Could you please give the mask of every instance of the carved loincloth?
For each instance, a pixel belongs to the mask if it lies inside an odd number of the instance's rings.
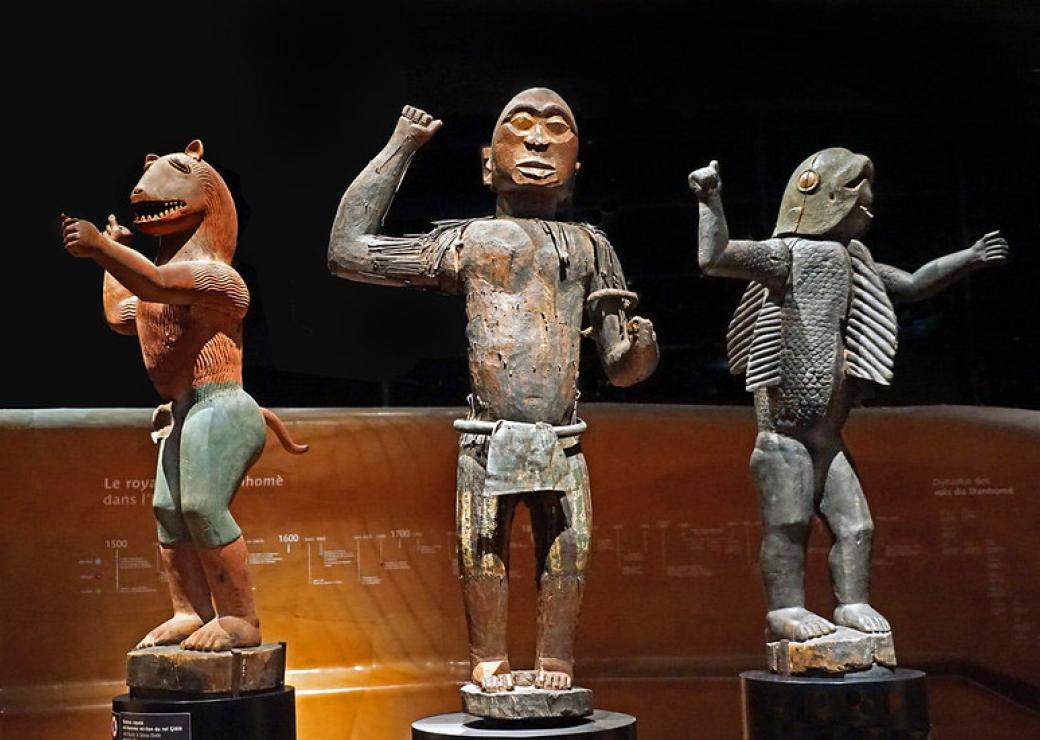
[[[454,421],[454,429],[467,434],[489,436],[483,495],[493,496],[533,492],[569,492],[577,486],[568,458],[561,439],[579,436],[587,428],[584,421],[564,426],[553,426],[543,422],[530,423],[501,420],[496,422],[461,419]]]

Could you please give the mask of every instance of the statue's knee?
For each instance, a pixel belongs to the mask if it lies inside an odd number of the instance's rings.
[[[837,539],[843,542],[855,544],[863,544],[871,542],[874,531],[874,527],[872,521],[868,519],[849,526],[842,527],[841,530],[834,533]]]
[[[764,523],[763,540],[763,547],[776,543],[804,543],[808,537],[810,529],[810,518],[785,517]]]
[[[182,501],[181,513],[193,540],[196,544],[206,547],[215,547],[227,544],[240,536],[241,532],[227,508],[216,503],[203,500]]]

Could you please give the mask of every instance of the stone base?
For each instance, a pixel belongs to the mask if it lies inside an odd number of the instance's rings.
[[[794,675],[818,670],[828,674],[840,674],[868,669],[875,665],[896,667],[896,656],[891,632],[870,634],[840,626],[835,633],[802,642],[783,640],[766,643],[766,653],[768,670],[781,675]]]
[[[534,687],[535,671],[513,671],[515,687],[512,691],[489,693],[483,691],[473,683],[466,683],[460,691],[464,712],[477,717],[500,720],[522,720],[556,718],[585,717],[593,713],[592,691],[576,686],[568,690],[547,690]]]
[[[418,720],[412,724],[412,740],[471,740],[475,738],[490,740],[529,740],[542,739],[561,740],[636,740],[636,719],[630,715],[596,709],[589,717],[549,720],[529,720],[509,721],[478,718],[464,713],[441,714]]]
[[[127,654],[127,682],[131,696],[174,694],[181,696],[230,695],[274,689],[284,685],[285,667],[285,643],[275,643],[220,652],[207,652],[184,650],[176,646],[166,646],[134,650]]]

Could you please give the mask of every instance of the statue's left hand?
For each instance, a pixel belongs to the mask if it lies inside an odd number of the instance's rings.
[[[971,249],[975,256],[975,260],[986,266],[994,266],[1004,264],[1009,258],[1009,246],[1005,238],[1001,236],[999,231],[994,231],[986,234],[972,245]]]
[[[656,342],[656,337],[652,322],[648,319],[637,316],[631,319],[626,326],[628,338],[632,345],[641,345],[652,344]]]
[[[62,214],[64,246],[67,252],[77,257],[92,257],[104,247],[104,239],[96,227],[88,221],[72,217]]]

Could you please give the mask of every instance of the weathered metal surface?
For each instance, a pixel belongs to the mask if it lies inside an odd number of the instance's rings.
[[[707,274],[750,281],[727,332],[728,355],[733,372],[746,374],[746,388],[754,393],[759,432],[751,459],[751,475],[758,489],[763,530],[760,564],[766,588],[768,634],[786,642],[810,641],[808,652],[794,647],[793,659],[829,671],[866,662],[866,641],[850,640],[843,628],[874,634],[890,634],[890,622],[869,604],[870,558],[874,527],[854,462],[841,434],[851,407],[872,384],[887,385],[891,379],[897,342],[897,325],[892,302],[924,298],[977,268],[1006,262],[1009,247],[996,231],[986,235],[967,249],[936,259],[912,274],[875,262],[860,239],[872,220],[874,167],[868,158],[837,147],[814,154],[797,168],[788,182],[773,238],[765,241],[730,240],[722,204],[718,162],[690,173],[689,182],[699,201],[699,264]],[[833,622],[806,609],[804,581],[807,542],[814,515],[821,517],[834,535],[828,562],[836,605]],[[895,663],[890,640],[882,649],[882,661]],[[789,660],[786,646],[774,661],[777,665]],[[826,650],[816,653],[817,639]]]
[[[637,298],[627,287],[617,256],[604,234],[588,225],[557,221],[559,206],[571,197],[578,161],[577,125],[572,111],[558,93],[537,87],[514,96],[498,116],[490,146],[483,149],[484,181],[496,194],[495,217],[439,223],[429,234],[391,238],[378,231],[413,155],[441,128],[441,121],[411,105],[404,108],[389,142],[344,192],[329,242],[329,269],[351,280],[434,289],[466,296],[471,420],[495,424],[492,435],[465,433],[460,443],[456,499],[459,568],[466,608],[473,681],[490,691],[512,691],[513,678],[507,653],[508,565],[512,518],[521,499],[531,510],[539,593],[535,684],[547,688],[568,688],[573,677],[573,645],[590,545],[591,500],[584,460],[576,436],[563,440],[552,429],[576,422],[582,320],[587,318],[606,374],[614,385],[631,385],[647,377],[657,366],[658,350],[651,322],[630,314]]]

